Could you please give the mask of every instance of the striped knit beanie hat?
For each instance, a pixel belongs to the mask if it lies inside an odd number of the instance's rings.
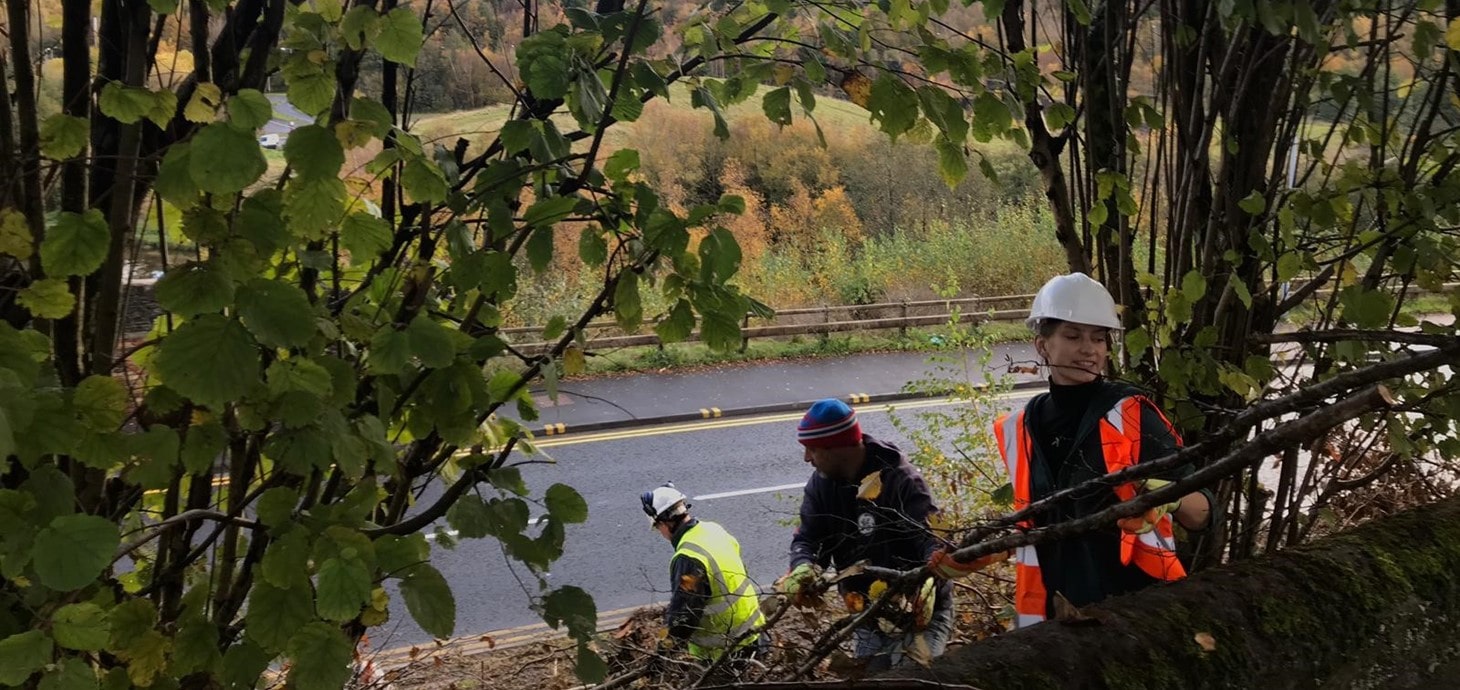
[[[861,442],[862,435],[855,411],[847,404],[835,398],[829,398],[815,402],[803,417],[797,428],[797,437],[799,442],[808,447],[831,448],[855,446]]]

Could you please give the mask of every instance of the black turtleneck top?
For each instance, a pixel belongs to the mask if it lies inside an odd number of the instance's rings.
[[[1026,409],[1026,424],[1033,441],[1030,471],[1030,501],[1037,501],[1057,490],[1079,485],[1106,474],[1098,422],[1120,399],[1140,392],[1127,385],[1102,379],[1086,384],[1068,386],[1050,383],[1050,391],[1031,400]],[[1051,598],[1048,610],[1053,614],[1053,596],[1057,591],[1077,607],[1149,586],[1157,581],[1133,565],[1121,565],[1119,556],[1120,530],[1113,523],[1096,531],[1036,546],[1046,590]],[[1098,486],[1076,495],[1034,519],[1040,527],[1096,513],[1118,502],[1115,492],[1109,487]],[[1141,416],[1142,439],[1139,463],[1170,455],[1180,444],[1155,409],[1143,406]],[[1164,479],[1176,480],[1192,472],[1189,467],[1157,475]],[[1213,525],[1217,516],[1215,501],[1208,492],[1213,508]]]

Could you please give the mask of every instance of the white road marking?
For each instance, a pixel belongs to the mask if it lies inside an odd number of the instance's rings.
[[[693,497],[692,500],[707,500],[719,498],[724,498],[763,493],[803,488],[805,483],[798,483],[726,492],[701,495]]]
[[[529,518],[529,525],[535,525],[540,524],[546,520],[548,516],[547,513],[539,516]],[[459,536],[459,531],[454,529],[442,530],[448,537],[455,538]],[[434,531],[425,535],[425,538],[429,541],[434,541],[437,537],[437,532]]]

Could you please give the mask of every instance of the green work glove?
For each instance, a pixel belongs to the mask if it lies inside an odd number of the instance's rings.
[[[811,563],[802,563],[790,571],[780,582],[779,591],[784,594],[796,605],[800,606],[809,603],[813,585],[819,581],[821,574],[821,568]]]
[[[1161,519],[1179,509],[1182,501],[1178,498],[1177,500],[1150,508],[1145,513],[1119,520],[1118,525],[1123,531],[1133,534],[1145,534],[1154,529]],[[1138,493],[1144,493],[1157,490],[1171,484],[1170,481],[1151,478],[1138,485]]]

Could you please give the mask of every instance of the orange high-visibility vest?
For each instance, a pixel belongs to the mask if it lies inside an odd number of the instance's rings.
[[[1129,396],[1118,401],[1099,423],[1106,473],[1114,473],[1136,463],[1140,456],[1141,433],[1140,422],[1142,405],[1151,405],[1174,436],[1176,431],[1150,401],[1141,396]],[[1176,556],[1171,516],[1161,518],[1153,530],[1141,535],[1121,533],[1120,560],[1125,565],[1134,564],[1147,574],[1159,580],[1170,581],[1185,578],[1186,572]],[[1030,505],[1029,466],[1032,442],[1024,422],[1025,410],[1002,416],[995,424],[995,434],[1013,489],[1015,511]],[[1035,624],[1046,619],[1047,596],[1035,546],[1019,546],[1016,551],[1016,628]],[[1114,490],[1120,501],[1128,501],[1137,494],[1135,483],[1127,482],[1116,486]],[[1027,529],[1035,527],[1032,520],[1024,520],[1018,526]]]

